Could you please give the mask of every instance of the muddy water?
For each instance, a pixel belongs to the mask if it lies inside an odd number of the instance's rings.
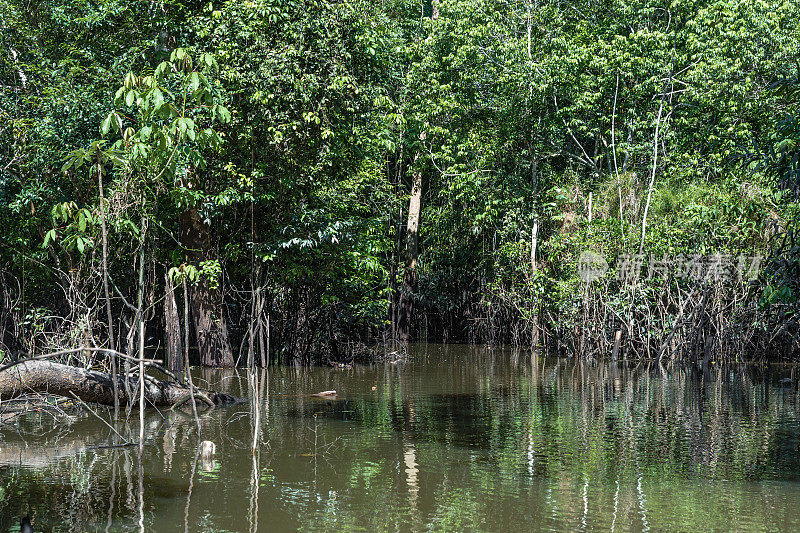
[[[251,398],[251,402],[202,415],[202,437],[217,444],[213,461],[197,460],[195,420],[183,413],[147,411],[146,442],[140,463],[137,446],[107,447],[121,442],[105,424],[86,412],[55,423],[47,412],[35,413],[17,425],[0,427],[0,530],[18,530],[19,518],[29,513],[37,531],[103,531],[480,530],[503,531],[602,529],[621,530],[800,529],[800,399],[796,385],[780,381],[792,377],[792,368],[716,370],[705,376],[686,369],[662,369],[631,365],[588,365],[505,350],[457,346],[415,345],[407,363],[364,366],[346,370],[279,368],[253,373],[198,370],[194,377],[215,388]],[[134,411],[129,424],[119,423],[118,431],[125,437],[138,435],[138,416]],[[308,394],[333,388],[339,393],[335,399],[317,399]]]

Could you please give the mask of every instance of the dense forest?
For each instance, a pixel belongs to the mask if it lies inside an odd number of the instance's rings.
[[[789,358],[800,352],[800,223],[800,37],[798,0],[421,0],[291,0],[134,2],[121,0],[1,0],[0,13],[0,352],[5,359],[66,349],[72,364],[89,364],[98,354],[88,348],[158,354],[175,370],[188,361],[208,366],[263,365],[273,362],[343,364],[397,350],[412,340],[520,345],[577,357],[728,360]]]

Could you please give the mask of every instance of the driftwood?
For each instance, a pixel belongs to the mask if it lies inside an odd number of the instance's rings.
[[[55,395],[69,398],[75,396],[83,401],[114,406],[114,382],[111,374],[62,364],[44,360],[28,360],[0,370],[0,399],[7,400],[29,393],[38,393]],[[148,404],[159,407],[167,407],[178,406],[188,401],[192,396],[189,387],[177,382],[156,380],[147,376],[144,385],[145,399]],[[120,405],[137,402],[138,396],[138,377],[124,376],[117,376],[117,391]],[[241,402],[240,399],[224,393],[199,389],[195,389],[194,397],[206,396],[215,406]],[[137,391],[133,397],[129,398],[126,391]]]

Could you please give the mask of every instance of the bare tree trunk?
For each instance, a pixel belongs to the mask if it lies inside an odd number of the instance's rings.
[[[139,327],[139,349],[138,378],[140,387],[139,398],[139,460],[140,464],[142,459],[144,444],[144,418],[145,396],[145,384],[146,380],[144,363],[145,341],[145,322],[143,313],[141,313]],[[141,257],[144,258],[144,251],[142,251]],[[142,271],[145,269],[142,264]]]
[[[257,292],[258,304],[258,336],[260,360],[261,367],[266,368],[267,364],[267,360],[269,353],[269,328],[270,326],[269,313],[267,313],[266,320],[263,319],[264,311],[264,298],[263,294],[264,288],[260,287]],[[266,337],[264,331],[266,328]]]
[[[531,273],[531,279],[535,280],[538,269],[536,257],[539,237],[538,197],[538,163],[535,152],[531,161],[531,168],[533,203],[533,223],[531,233],[531,247],[530,251]],[[538,312],[539,304],[538,299],[533,298],[532,303],[531,345],[534,349],[539,343],[539,316]],[[535,151],[535,145],[531,148]]]
[[[399,305],[399,312],[397,328],[398,332],[398,338],[403,342],[408,342],[411,337],[411,325],[414,315],[412,294],[416,288],[417,276],[417,266],[419,242],[419,230],[422,194],[422,171],[414,167],[419,157],[418,151],[412,164],[412,185],[409,203],[409,209],[407,221],[406,257],[405,270]],[[436,21],[439,17],[439,0],[431,0],[431,19]],[[425,138],[425,131],[419,136],[422,142]]]
[[[185,274],[182,278],[182,282],[184,301],[184,362],[186,371],[185,376],[191,390],[195,389],[193,382],[191,367],[189,357],[189,302],[188,291]],[[197,412],[196,402],[192,400],[191,405],[197,429],[197,438],[199,442],[201,438],[201,428]]]
[[[184,368],[183,359],[183,350],[181,336],[181,331],[179,314],[174,292],[174,288],[168,272],[165,275],[165,283],[166,293],[164,303],[165,331],[166,343],[166,365],[169,370],[176,373],[182,372]]]
[[[117,348],[115,341],[112,307],[110,297],[108,273],[108,264],[107,260],[108,254],[107,231],[105,211],[104,190],[100,154],[98,149],[97,162],[97,169],[98,189],[100,208],[101,236],[102,236],[102,269],[105,303],[108,325],[108,336],[111,349],[116,350]],[[117,375],[117,362],[115,357],[111,357],[111,370],[113,375]],[[114,416],[117,417],[119,413],[119,404],[115,400],[114,409]],[[115,390],[115,399],[118,397]],[[116,380],[113,385],[116,387]]]
[[[191,288],[190,295],[197,344],[203,366],[212,367],[235,367],[232,349],[229,342],[226,321],[223,308],[220,290],[211,288],[208,279],[201,279]],[[187,209],[181,216],[183,245],[190,251],[190,258],[196,263],[202,261],[211,248],[210,228],[201,219],[196,209]]]
[[[16,49],[10,47],[10,55],[15,65],[22,89],[25,90],[27,87],[28,76],[22,68],[19,63],[19,54]]]
[[[407,223],[406,256],[405,270],[400,300],[398,326],[398,336],[401,341],[408,342],[411,336],[411,324],[413,316],[413,293],[416,287],[417,273],[419,226],[422,192],[422,172],[416,168],[412,174],[412,185]]]
[[[531,233],[531,243],[530,258],[532,273],[532,279],[534,279],[537,271],[537,263],[536,256],[538,244],[539,223],[538,212],[538,161],[536,153],[535,139],[531,138],[531,145],[532,154],[531,163],[531,169],[533,204],[533,223]],[[531,347],[536,348],[539,343],[539,327],[538,302],[534,299],[532,302]],[[528,0],[527,7],[527,55],[529,62],[532,62],[532,46],[531,42],[533,22],[533,4],[532,0]],[[533,86],[531,85],[529,94],[533,94]]]
[[[617,163],[616,136],[615,133],[615,122],[616,116],[617,100],[619,89],[619,73],[617,73],[614,99],[612,115],[612,126],[611,130],[612,142],[612,149],[614,168],[614,173],[617,181],[619,208],[619,218],[621,235],[624,235],[623,212],[623,203],[620,180],[619,179],[619,171]]]
[[[254,329],[254,321],[257,321],[256,314],[257,305],[256,298],[256,291],[254,281],[251,288],[251,297],[250,306],[251,310],[248,322],[248,350],[247,365],[249,369],[255,366],[255,347],[256,335]]]
[[[215,291],[208,287],[208,282],[202,280],[191,290],[192,315],[194,319],[197,344],[203,366],[210,367],[235,367],[235,362],[229,341],[226,323],[223,313],[222,306]]]
[[[532,33],[532,4],[531,0],[529,0],[526,7],[527,7],[527,54],[529,61],[532,57],[531,37]]]
[[[115,404],[115,388],[118,402],[123,405],[138,403],[138,394],[130,395],[126,393],[126,380],[131,390],[137,390],[138,378],[119,376],[114,380],[110,374],[61,364],[49,361],[33,360],[21,363],[7,370],[0,372],[0,399],[6,400],[30,393],[43,393],[71,398],[73,394],[84,401],[108,405]],[[176,382],[156,380],[148,377],[144,382],[143,389],[146,402],[157,407],[167,407],[180,404],[190,398],[190,389]],[[227,394],[212,391],[201,390],[216,406],[235,402],[239,400]],[[116,388],[112,382],[117,381]]]
[[[143,297],[144,289],[144,273],[145,243],[143,237],[141,245],[140,254],[139,289],[138,299],[139,313],[139,353],[138,372],[139,394],[139,441],[138,456],[140,467],[143,454],[144,442],[144,418],[145,396],[145,384],[146,380],[144,363],[145,343],[145,313]]]
[[[189,305],[188,289],[185,274],[182,278],[182,282],[184,306],[184,345],[183,343],[185,368],[187,372],[190,372],[191,368],[189,357],[189,318],[190,314]]]
[[[663,95],[660,102],[654,136],[653,165],[648,189],[642,222],[642,229],[639,253],[642,253],[644,241],[646,233],[646,227],[647,219],[651,198],[657,167],[658,145],[659,132],[660,128],[664,101]]]
[[[532,185],[534,201],[533,212],[534,219],[531,234],[532,241],[531,244],[530,258],[532,273],[532,278],[534,280],[538,269],[536,256],[539,236],[539,219],[537,211],[538,199],[538,165],[535,156],[532,160]],[[538,313],[539,303],[537,299],[532,299],[532,303],[533,307],[532,312],[531,337],[531,346],[535,348],[539,343],[539,315]]]
[[[532,303],[534,307],[532,311],[531,338],[531,347],[536,348],[539,344],[539,316],[538,312],[539,304],[538,300],[534,300]],[[532,230],[532,241],[530,258],[531,262],[532,272],[535,277],[537,270],[536,253],[538,241],[538,235],[539,227],[538,216],[534,214],[535,218]]]

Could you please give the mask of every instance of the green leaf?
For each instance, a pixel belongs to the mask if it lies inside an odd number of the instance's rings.
[[[153,104],[157,111],[164,102],[164,97],[163,92],[159,89],[154,89],[152,94],[152,98]]]
[[[159,64],[156,68],[154,72],[154,77],[155,75],[156,79],[161,79],[169,67],[169,63],[165,61]]]
[[[114,114],[112,111],[101,123],[100,131],[102,135],[107,135],[111,127],[114,116]]]
[[[51,241],[55,241],[57,237],[57,233],[55,229],[52,229],[46,233],[43,244],[43,248],[46,248]]]
[[[200,85],[200,80],[199,75],[197,72],[193,72],[189,75],[188,84],[192,91],[197,91]]]
[[[226,123],[230,122],[231,118],[230,111],[222,105],[217,105],[217,113],[221,122]]]
[[[187,53],[185,49],[179,47],[173,51],[170,57],[170,61],[180,61],[186,58],[187,57]]]

